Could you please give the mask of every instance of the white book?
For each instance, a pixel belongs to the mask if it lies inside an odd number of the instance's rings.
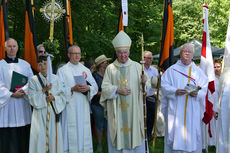
[[[84,75],[80,75],[78,76],[74,76],[74,78],[76,85],[86,85],[86,83],[87,85],[86,80]]]
[[[200,86],[196,86],[191,84],[186,84],[185,88],[183,88],[187,90],[187,94],[189,94],[193,92],[197,92],[202,88]]]

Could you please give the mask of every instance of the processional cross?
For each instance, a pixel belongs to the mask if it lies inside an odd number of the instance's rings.
[[[62,16],[66,11],[66,10],[62,8],[61,3],[60,5],[57,1],[56,3],[55,0],[50,0],[52,1],[47,3],[43,6],[44,7],[40,9],[40,12],[42,12],[45,18],[50,21],[50,34],[49,38],[51,42],[53,41],[54,25],[54,21],[56,21],[62,17]]]

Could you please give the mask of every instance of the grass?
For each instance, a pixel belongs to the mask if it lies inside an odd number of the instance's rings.
[[[152,146],[152,142],[150,142],[149,147],[149,153],[163,153],[164,151],[164,138],[162,137],[161,137],[157,138],[157,139],[155,147],[155,151]],[[107,146],[107,144],[105,136],[103,138],[103,143],[102,141],[103,147],[103,152],[100,153],[108,153]],[[97,143],[96,137],[93,137],[93,143],[94,153],[96,153]]]
[[[149,153],[164,153],[164,137],[157,137],[155,146],[155,150],[152,146],[152,142],[150,142],[149,147]],[[103,138],[103,152],[100,153],[108,153],[107,148],[107,144],[105,136]],[[97,138],[93,137],[93,141],[94,153],[96,153],[97,143],[96,139]],[[215,147],[209,147],[208,150],[208,153],[212,153],[216,153],[216,151]],[[205,152],[203,149],[203,153],[206,153],[207,153],[207,152]]]
[[[155,150],[152,146],[152,142],[150,142],[149,147],[149,153],[164,153],[164,139],[163,137],[159,137],[156,139]],[[105,136],[103,138],[103,152],[100,153],[108,153],[107,146],[107,144]],[[94,153],[96,153],[97,143],[95,136],[94,138],[93,136],[93,143]],[[208,148],[208,153],[217,153],[216,152],[215,146],[214,148],[213,146]],[[207,152],[205,152],[203,149],[203,153],[206,153],[207,153]]]

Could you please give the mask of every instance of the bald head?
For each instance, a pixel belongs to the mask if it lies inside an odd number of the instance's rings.
[[[5,43],[5,47],[7,55],[7,56],[11,58],[15,58],[18,50],[18,45],[16,40],[12,38],[9,38]]]
[[[68,54],[69,60],[72,64],[77,65],[81,58],[81,50],[79,46],[74,45],[68,48]]]
[[[68,53],[72,53],[70,52],[74,49],[76,49],[80,50],[80,47],[77,45],[73,45],[68,48]]]
[[[8,38],[5,42],[5,47],[7,47],[7,43],[10,41],[14,41],[15,42],[17,47],[18,47],[18,44],[16,40],[12,38]]]
[[[152,52],[148,51],[144,51],[144,58],[145,64],[144,64],[147,69],[151,66],[153,58],[152,56]]]
[[[152,52],[148,51],[144,51],[144,57],[147,56],[149,56],[149,54],[152,58]]]

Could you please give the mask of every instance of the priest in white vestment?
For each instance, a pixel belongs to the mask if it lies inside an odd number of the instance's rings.
[[[59,79],[55,74],[51,74],[51,84],[48,83],[47,68],[48,67],[47,62],[47,56],[39,56],[37,61],[38,63],[38,68],[40,72],[39,74],[35,75],[29,80],[28,95],[29,99],[29,103],[32,105],[33,109],[31,124],[29,153],[34,153],[64,153],[63,146],[63,139],[62,134],[61,125],[60,121],[56,120],[56,114],[60,114],[64,110],[66,102],[66,99],[62,82]],[[50,94],[47,96],[45,92],[46,91]],[[40,82],[42,80],[44,88]],[[41,80],[39,81],[38,75]]]
[[[142,68],[140,64],[134,61],[129,58],[130,52],[131,40],[128,35],[124,31],[120,31],[117,35],[112,42],[116,52],[117,59],[111,64],[106,69],[102,85],[102,90],[100,102],[104,109],[107,117],[108,123],[108,147],[109,153],[145,153],[144,128],[143,103],[142,82],[146,84],[146,92],[150,87],[150,82],[146,74],[142,75]]]
[[[195,65],[192,61],[194,54],[194,46],[187,44],[181,48],[180,55],[180,60],[175,64],[170,67],[163,73],[161,82],[163,98],[162,99],[162,110],[164,110],[165,120],[165,137],[164,141],[165,145],[164,150],[165,153],[202,153],[201,123],[203,115],[205,108],[205,98],[207,91],[208,79],[201,69]]]
[[[0,152],[3,153],[22,153],[20,152],[26,153],[28,152],[29,138],[29,131],[31,120],[31,108],[28,102],[26,97],[27,93],[28,84],[22,86],[17,85],[13,90],[9,90],[11,89],[12,77],[14,71],[24,76],[28,79],[32,77],[33,73],[30,64],[25,61],[21,59],[16,57],[18,50],[18,45],[16,40],[11,38],[6,41],[6,57],[0,61]],[[26,82],[26,78],[24,81]]]
[[[64,85],[65,92],[67,97],[67,101],[66,108],[63,112],[62,117],[62,123],[64,143],[64,153],[92,153],[93,151],[91,130],[90,117],[90,107],[89,102],[98,91],[98,87],[89,69],[87,68],[79,62],[81,57],[81,49],[77,46],[71,46],[68,50],[68,55],[69,59],[70,59],[68,63],[60,68],[57,73]]]

